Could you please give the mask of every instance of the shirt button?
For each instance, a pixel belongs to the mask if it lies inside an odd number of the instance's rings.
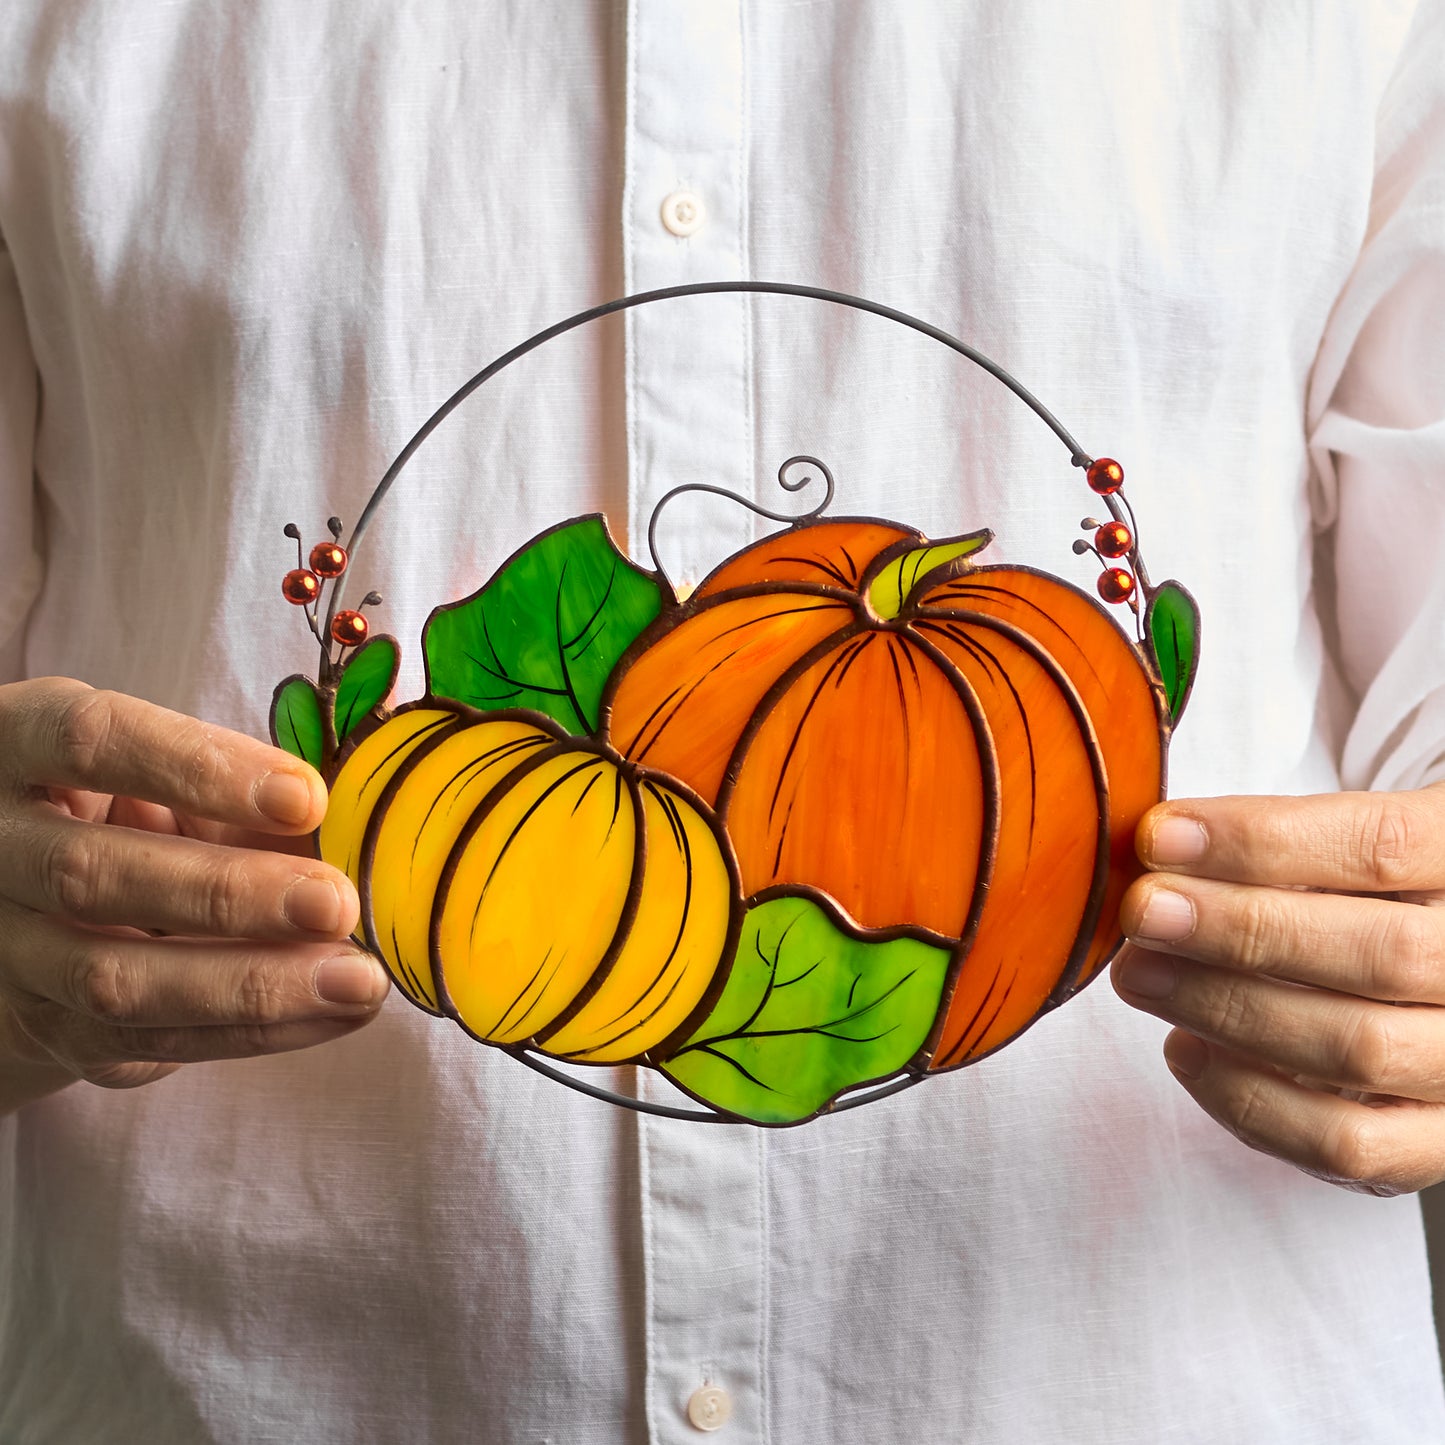
[[[691,236],[701,228],[707,218],[702,198],[692,191],[681,190],[666,196],[661,206],[661,218],[664,226],[673,236],[684,237]]]
[[[691,1424],[700,1431],[711,1432],[720,1429],[730,1417],[732,1412],[732,1402],[726,1391],[717,1385],[704,1385],[693,1393],[687,1402],[687,1415]]]

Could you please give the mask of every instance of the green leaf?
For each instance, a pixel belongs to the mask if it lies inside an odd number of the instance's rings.
[[[575,735],[595,730],[604,683],[626,647],[661,611],[661,590],[655,577],[634,566],[616,550],[599,515],[572,520],[537,537],[514,555],[480,591],[457,603],[434,610],[423,635],[429,692],[484,710],[527,707],[545,713]]]
[[[275,744],[321,770],[324,758],[326,733],[320,696],[314,684],[303,676],[295,675],[279,684],[273,695],[270,723],[271,736]]]
[[[987,546],[994,538],[991,530],[983,529],[973,533],[933,543],[904,552],[885,565],[878,573],[868,588],[868,602],[877,616],[885,620],[897,617],[907,600],[922,579],[931,586],[945,580],[943,575],[933,576],[949,563],[956,563]]]
[[[937,1014],[950,956],[948,951],[908,938],[866,943],[843,932],[821,906],[807,898],[785,895],[752,907],[744,919],[737,954],[720,1000],[702,1025],[663,1066],[664,1071],[698,1097],[733,1115],[762,1124],[792,1123],[810,1117],[843,1090],[898,1072],[923,1046]]]
[[[343,668],[334,703],[335,730],[338,742],[344,739],[369,713],[383,702],[394,684],[399,664],[399,650],[395,639],[386,635],[378,635],[353,652]]]
[[[1171,719],[1177,721],[1187,702],[1197,669],[1199,630],[1199,610],[1191,594],[1173,580],[1162,583],[1153,593],[1146,612],[1145,632],[1163,683]]]

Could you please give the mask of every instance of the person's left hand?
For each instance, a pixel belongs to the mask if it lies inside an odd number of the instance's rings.
[[[1128,944],[1113,964],[1112,981],[1123,1000],[1178,1026],[1164,1040],[1165,1060],[1199,1105],[1247,1144],[1348,1189],[1383,1195],[1419,1190],[1445,1177],[1445,783],[1412,792],[1178,800],[1154,807],[1139,826],[1138,851],[1151,870],[1126,893],[1121,915]]]

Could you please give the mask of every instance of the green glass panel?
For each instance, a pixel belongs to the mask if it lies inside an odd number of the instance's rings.
[[[1175,581],[1166,581],[1153,592],[1146,615],[1146,632],[1165,689],[1171,720],[1177,721],[1187,701],[1197,666],[1198,652],[1199,612],[1192,596]]]
[[[592,516],[572,521],[541,535],[511,558],[481,590],[460,602],[434,610],[423,637],[430,693],[485,710],[528,707],[546,714],[574,734],[595,730],[604,683],[626,647],[661,611],[661,591],[654,577],[633,565],[616,550],[600,517]]]
[[[707,1019],[663,1067],[668,1074],[698,1097],[731,1114],[757,1123],[784,1124],[807,1118],[845,1089],[898,1072],[918,1053],[934,1023],[949,962],[949,952],[909,938],[867,943],[842,932],[819,904],[802,897],[778,897],[751,908],[744,921],[736,956],[722,995]]]
[[[334,717],[337,740],[343,740],[371,711],[382,703],[394,684],[399,662],[399,650],[394,638],[382,635],[373,638],[352,654],[344,667],[336,693]]]
[[[985,547],[992,541],[993,533],[986,528],[977,532],[912,549],[895,558],[880,570],[868,588],[868,600],[877,616],[886,620],[896,617],[921,580],[934,586],[950,575],[942,570],[950,563],[957,563]]]
[[[320,771],[323,763],[325,747],[325,731],[319,693],[310,680],[300,676],[294,676],[280,683],[274,693],[271,714],[271,736],[276,745],[309,763]]]

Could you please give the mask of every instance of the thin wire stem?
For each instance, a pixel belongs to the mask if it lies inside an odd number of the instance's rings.
[[[655,571],[672,585],[671,579],[660,562],[656,542],[657,523],[664,506],[676,496],[691,492],[703,492],[725,497],[755,514],[771,520],[789,522],[795,527],[822,516],[835,496],[835,480],[829,468],[819,458],[800,454],[784,461],[778,469],[777,478],[779,484],[785,491],[798,492],[814,479],[807,474],[790,481],[787,475],[789,469],[802,462],[816,468],[824,475],[825,495],[817,504],[802,513],[792,514],[769,509],[731,490],[708,484],[683,484],[664,494],[655,505],[648,524],[647,541]]]

